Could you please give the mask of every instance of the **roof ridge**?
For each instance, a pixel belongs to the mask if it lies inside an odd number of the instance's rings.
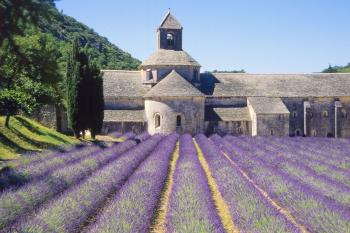
[[[203,96],[205,95],[201,92],[175,70],[174,69],[148,92],[146,94],[144,97],[161,97],[190,96]]]
[[[118,70],[104,69],[99,70],[102,72],[128,72],[133,73],[140,72],[140,70]]]

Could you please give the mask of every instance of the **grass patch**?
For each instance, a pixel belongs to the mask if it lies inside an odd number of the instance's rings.
[[[20,158],[20,155],[29,152],[38,152],[44,149],[57,147],[66,144],[72,144],[80,142],[72,137],[67,136],[58,132],[53,129],[48,128],[28,118],[21,116],[15,116],[10,118],[10,127],[8,128],[5,127],[5,116],[0,116],[0,160],[9,160],[13,159]]]

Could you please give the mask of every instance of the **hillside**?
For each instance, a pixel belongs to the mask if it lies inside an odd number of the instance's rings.
[[[54,7],[52,18],[50,22],[42,18],[39,23],[39,27],[42,32],[50,34],[63,43],[60,44],[61,50],[64,54],[64,52],[70,44],[74,36],[79,36],[82,46],[87,49],[90,56],[98,65],[102,69],[128,69],[135,70],[141,62],[134,58],[128,53],[120,49],[115,45],[109,42],[107,38],[101,36],[92,29],[75,19],[60,12]]]
[[[0,160],[7,160],[11,159],[18,158],[20,154],[28,152],[32,152],[39,151],[42,149],[60,146],[64,144],[70,144],[78,142],[77,140],[73,138],[59,133],[53,129],[49,129],[34,121],[30,119],[20,116],[10,117],[10,127],[8,128],[4,127],[5,116],[0,116]]]

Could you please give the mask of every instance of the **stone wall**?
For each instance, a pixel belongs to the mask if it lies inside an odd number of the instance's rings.
[[[34,112],[31,116],[34,119],[42,124],[47,127],[54,128],[56,129],[57,125],[56,113],[56,109],[54,105],[45,105],[39,110]]]
[[[44,105],[41,109],[34,112],[30,117],[47,127],[55,129],[60,132],[65,133],[70,133],[71,131],[68,127],[68,122],[67,115],[63,107],[57,107],[53,105]]]
[[[112,132],[120,132],[122,133],[133,132],[137,134],[144,132],[147,130],[147,123],[145,122],[103,122],[102,133],[104,134],[108,134]]]
[[[289,114],[258,114],[256,115],[257,127],[257,131],[256,131],[258,136],[288,136],[289,134]]]
[[[188,97],[176,98],[164,97],[166,98],[149,99],[145,100],[145,109],[146,117],[148,124],[148,131],[150,134],[161,133],[169,133],[174,132],[195,134],[204,132],[204,97]],[[160,126],[156,127],[155,119],[158,114],[160,117]],[[181,116],[181,127],[176,126],[177,116]]]
[[[283,98],[282,100],[288,109],[290,113],[289,122],[289,135],[292,136],[303,136],[304,132],[304,103],[305,99],[303,98]]]
[[[142,97],[109,97],[105,98],[105,108],[106,110],[121,109],[142,109],[144,104]]]
[[[213,121],[215,122],[209,121],[205,121],[205,133],[208,135],[214,134],[218,134],[222,136],[227,135],[232,135],[237,136],[244,135],[251,136],[252,132],[251,122],[247,121]]]
[[[342,108],[337,109],[338,113],[337,114],[338,136],[339,137],[343,137],[350,138],[350,97],[340,97],[339,100],[341,102],[342,106]]]

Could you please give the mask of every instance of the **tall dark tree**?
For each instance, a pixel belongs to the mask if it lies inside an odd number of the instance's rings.
[[[90,75],[91,79],[90,90],[89,107],[90,105],[88,123],[92,138],[95,139],[96,134],[100,133],[102,128],[103,121],[104,115],[104,106],[103,85],[103,81],[102,76],[99,69],[97,68],[95,64],[90,64]]]
[[[80,106],[81,102],[79,97],[81,92],[80,87],[81,83],[80,68],[80,61],[79,42],[78,38],[74,38],[71,51],[68,57],[67,63],[66,82],[66,98],[67,110],[68,122],[69,126],[73,131],[75,136],[78,138],[83,127],[82,126],[80,120],[81,113],[80,112]]]
[[[85,130],[90,130],[93,140],[98,132],[99,133],[102,127],[104,103],[103,96],[102,78],[100,74],[100,70],[89,60],[85,50],[79,50],[79,41],[76,37],[73,42],[72,50],[69,56],[67,64],[66,86],[67,106],[69,125],[78,139],[81,133],[84,135]]]

